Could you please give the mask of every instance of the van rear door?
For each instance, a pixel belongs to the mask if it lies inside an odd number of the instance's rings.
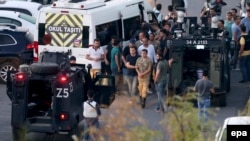
[[[45,34],[49,34],[53,37],[52,38],[50,45],[52,46],[69,47],[82,47],[82,41],[81,43],[82,38],[82,34],[83,26],[82,27],[83,16],[79,14],[65,14],[59,13],[61,14],[53,13],[46,13],[46,19],[45,30]],[[79,42],[76,44],[77,40]]]

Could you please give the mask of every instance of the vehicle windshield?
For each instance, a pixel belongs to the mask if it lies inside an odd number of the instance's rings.
[[[227,130],[226,128],[223,132],[222,136],[221,141],[227,141]]]
[[[18,17],[27,21],[33,24],[37,23],[36,22],[36,19],[33,17],[26,14],[20,13]]]

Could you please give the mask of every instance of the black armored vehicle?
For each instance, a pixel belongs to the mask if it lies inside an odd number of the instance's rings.
[[[169,88],[176,88],[177,92],[181,93],[189,87],[193,87],[198,79],[202,77],[202,70],[209,70],[209,78],[213,83],[215,88],[215,92],[212,96],[211,102],[212,106],[226,106],[226,93],[230,91],[230,67],[228,55],[228,48],[224,39],[216,37],[206,36],[202,35],[198,36],[193,36],[181,37],[173,39],[171,45],[170,56],[175,60],[169,75],[170,79]]]
[[[34,63],[29,66],[27,65],[21,65],[18,72],[8,72],[7,93],[12,102],[12,107],[11,124],[13,128],[13,138],[20,138],[20,130],[24,130],[27,132],[36,132],[52,134],[70,134],[68,135],[78,134],[78,123],[83,119],[82,104],[86,99],[86,94],[88,89],[91,88],[95,90],[97,94],[96,94],[95,98],[100,104],[109,106],[114,99],[114,83],[109,80],[114,80],[114,78],[110,76],[106,76],[98,75],[95,80],[91,79],[89,74],[84,65],[70,64],[68,54],[56,52],[43,52],[40,56],[38,63]],[[107,79],[109,83],[102,84],[103,79]]]

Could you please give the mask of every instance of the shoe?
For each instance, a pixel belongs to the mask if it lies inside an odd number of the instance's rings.
[[[242,81],[239,81],[239,83],[243,83],[248,82],[244,80],[240,80]]]
[[[145,108],[145,103],[144,103],[140,106],[143,108]]]
[[[160,112],[160,108],[156,108],[155,111],[156,112]]]
[[[154,92],[151,90],[147,90],[147,91],[148,94],[152,94]]]

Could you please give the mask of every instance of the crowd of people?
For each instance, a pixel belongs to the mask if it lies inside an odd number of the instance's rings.
[[[136,35],[131,37],[129,41],[129,45],[125,47],[121,47],[121,40],[114,35],[112,36],[109,44],[104,51],[100,48],[100,39],[94,39],[94,45],[88,49],[87,57],[86,58],[91,61],[92,66],[91,73],[91,77],[94,78],[96,73],[101,72],[101,71],[106,74],[111,74],[115,76],[116,87],[117,89],[120,75],[122,75],[125,83],[128,85],[128,94],[131,99],[129,102],[133,102],[133,97],[138,96],[138,102],[142,108],[145,108],[148,94],[152,92],[153,88],[155,88],[155,92],[158,97],[158,101],[155,107],[156,112],[164,111],[163,97],[166,93],[166,89],[168,81],[168,70],[174,61],[169,54],[170,44],[169,46],[169,41],[173,39],[174,35],[174,31],[178,26],[178,13],[176,5],[173,4],[168,6],[168,12],[165,18],[161,12],[162,7],[160,3],[156,4],[154,10],[158,22],[152,23],[150,24],[143,21],[141,22],[141,26]],[[239,62],[239,66],[242,73],[242,79],[239,83],[244,83],[250,81],[250,35],[248,34],[250,30],[250,3],[246,3],[246,16],[242,18],[239,14],[237,9],[233,7],[230,11],[226,12],[226,18],[223,20],[221,13],[222,6],[227,4],[222,0],[216,0],[212,3],[208,0],[205,3],[200,15],[201,23],[213,29],[217,29],[218,33],[222,33],[223,37],[222,39],[225,39],[228,49],[233,42],[235,44],[235,48],[230,51],[229,56],[231,59],[233,69],[237,69],[237,62]],[[203,77],[205,82],[198,80],[194,89],[200,93],[200,97],[204,99],[198,100],[198,105],[204,105],[200,108],[209,108],[209,107],[205,99],[210,98],[210,93],[214,92],[212,81],[207,81],[209,72],[204,71]],[[187,0],[186,0],[178,7],[183,7],[185,13],[187,8]]]

